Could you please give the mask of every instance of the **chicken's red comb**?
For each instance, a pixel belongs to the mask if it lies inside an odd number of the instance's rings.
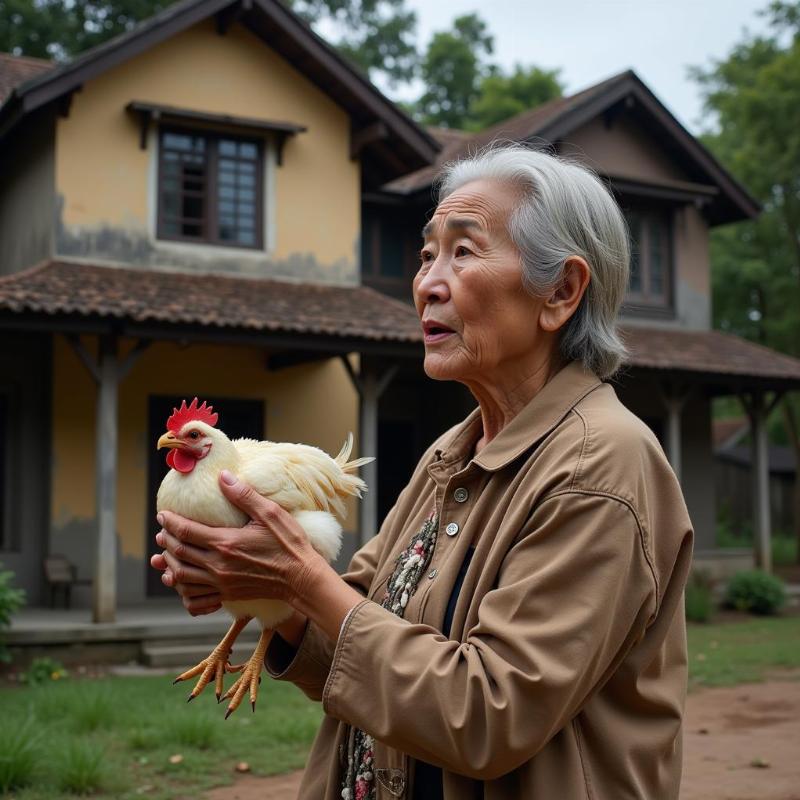
[[[218,414],[213,412],[213,406],[207,406],[205,400],[198,408],[198,399],[196,396],[188,407],[185,400],[183,400],[180,408],[174,408],[172,414],[167,421],[167,429],[175,433],[181,430],[186,423],[193,421],[201,421],[211,426],[215,426],[218,420]]]

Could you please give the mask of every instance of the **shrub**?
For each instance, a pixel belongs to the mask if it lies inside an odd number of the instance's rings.
[[[27,670],[22,674],[21,678],[22,682],[32,686],[37,686],[47,682],[62,679],[67,677],[68,673],[60,662],[50,658],[43,657],[34,659]]]
[[[19,609],[24,604],[25,596],[24,591],[12,587],[11,582],[14,576],[12,572],[2,570],[0,564],[0,662],[6,662],[10,660],[9,654],[4,644],[2,637],[2,629],[10,626],[11,615]]]
[[[784,604],[786,600],[786,594],[784,586],[781,580],[760,570],[750,570],[736,573],[729,582],[726,593],[726,605],[739,610],[764,615],[775,614]]]
[[[711,578],[704,570],[693,570],[685,589],[685,609],[686,619],[691,622],[704,623],[710,620],[713,609],[713,590]]]
[[[0,793],[5,793],[31,783],[36,765],[36,747],[39,739],[34,733],[31,721],[20,726],[8,725],[0,727]]]

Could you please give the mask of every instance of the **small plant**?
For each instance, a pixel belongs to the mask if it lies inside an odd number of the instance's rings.
[[[46,657],[34,659],[27,670],[21,676],[22,682],[32,686],[37,686],[52,681],[61,680],[69,675],[61,663],[53,659]]]
[[[36,747],[38,740],[30,721],[20,727],[10,726],[0,727],[0,795],[15,789],[23,787],[31,783],[36,769]]]
[[[170,740],[183,745],[200,749],[208,749],[216,743],[219,730],[217,721],[213,717],[196,715],[178,715],[169,724]]]
[[[707,572],[700,570],[694,570],[687,583],[685,593],[685,611],[688,622],[705,623],[710,620],[713,610],[713,590],[711,578]]]
[[[10,625],[12,614],[24,605],[25,597],[24,590],[16,589],[11,585],[14,575],[12,571],[4,571],[0,564],[0,662],[7,662],[11,659],[2,637],[2,630]]]
[[[77,731],[84,733],[92,732],[101,728],[108,728],[112,726],[115,715],[115,709],[112,695],[108,690],[92,684],[81,686],[81,690],[74,696],[77,702],[71,713],[71,723]]]
[[[743,611],[763,615],[775,614],[784,604],[786,600],[786,594],[784,586],[781,580],[760,570],[750,570],[737,573],[731,578],[727,588],[725,601],[727,606]]]
[[[89,794],[101,789],[106,780],[103,749],[89,742],[76,740],[67,741],[66,746],[57,762],[57,783],[60,790],[77,794]]]

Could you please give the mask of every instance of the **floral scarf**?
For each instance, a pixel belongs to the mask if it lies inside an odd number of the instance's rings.
[[[413,536],[408,546],[398,557],[380,605],[399,617],[403,617],[406,607],[431,559],[436,542],[438,526],[438,517],[434,511],[428,516],[419,532]],[[350,727],[347,739],[347,768],[343,777],[341,796],[343,800],[375,800],[374,739],[361,730]]]

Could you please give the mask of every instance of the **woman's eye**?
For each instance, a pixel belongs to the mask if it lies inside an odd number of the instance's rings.
[[[421,251],[420,254],[420,262],[425,263],[431,260],[432,260],[432,254],[428,251]]]
[[[465,256],[470,254],[470,250],[464,246],[457,246],[454,252],[456,257],[460,257]]]

